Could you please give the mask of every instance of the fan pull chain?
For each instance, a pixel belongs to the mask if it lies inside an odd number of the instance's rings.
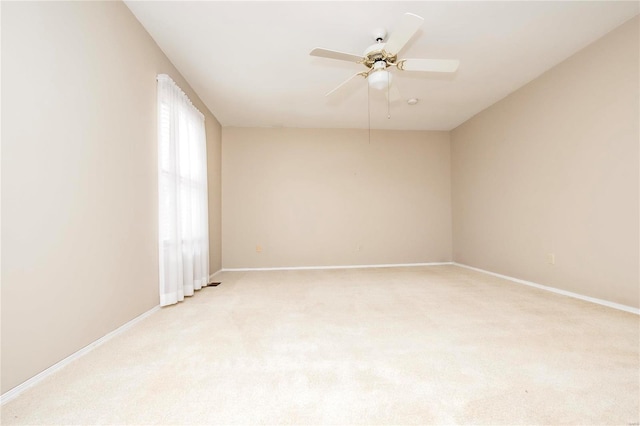
[[[368,83],[367,85],[367,97],[368,125],[368,130],[369,144],[371,144],[371,120],[370,101],[370,87]]]
[[[387,113],[388,117],[386,118],[390,119],[391,118],[390,115],[390,73],[387,73],[387,84],[388,82],[387,89]]]

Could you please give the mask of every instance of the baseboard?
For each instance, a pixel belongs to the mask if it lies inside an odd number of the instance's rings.
[[[15,398],[25,391],[37,384],[46,378],[99,346],[103,344],[117,335],[122,333],[134,325],[160,309],[159,305],[146,312],[138,316],[116,329],[72,354],[19,385],[11,389],[0,396],[0,406]]]
[[[553,287],[547,286],[524,280],[492,272],[478,268],[455,262],[451,263],[457,266],[476,271],[511,281],[517,283],[533,287],[544,290],[563,295],[597,304],[638,315],[640,315],[640,309],[612,302],[605,300],[587,296]]]
[[[313,266],[291,267],[277,267],[255,268],[224,268],[220,271],[226,272],[255,271],[269,271],[292,270],[320,270],[343,269],[381,268],[400,267],[430,266],[449,265],[453,264],[451,262],[434,262],[430,263],[419,263],[397,264],[386,264],[364,265],[353,265],[331,266]]]
[[[213,273],[209,276],[209,283],[213,282],[214,280],[214,276],[222,272],[223,270],[224,269],[219,269],[219,270]]]

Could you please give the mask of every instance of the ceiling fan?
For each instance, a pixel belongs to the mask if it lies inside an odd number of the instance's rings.
[[[353,75],[334,89],[325,95],[328,96],[340,89],[357,76],[361,76],[365,78],[371,88],[390,91],[392,84],[392,76],[388,69],[394,67],[401,71],[412,71],[450,73],[455,72],[459,65],[459,60],[433,59],[398,59],[398,54],[417,31],[424,21],[423,17],[410,13],[405,13],[392,34],[385,40],[387,34],[384,29],[379,29],[374,32],[375,43],[367,48],[362,55],[351,54],[322,48],[315,48],[310,52],[311,56],[321,57],[346,61],[363,64],[367,69]]]

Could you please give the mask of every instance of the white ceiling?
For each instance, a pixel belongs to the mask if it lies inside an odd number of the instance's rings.
[[[362,2],[232,2],[128,1],[127,5],[223,126],[270,127],[363,128],[369,127],[369,108],[372,128],[430,130],[449,130],[525,84],[638,13],[639,2],[519,2]],[[395,81],[405,100],[415,96],[421,100],[415,107],[399,101],[390,104],[391,119],[387,119],[387,102],[383,93],[372,91],[368,106],[366,81],[360,78],[335,96],[327,98],[325,94],[353,74],[366,69],[362,65],[308,56],[313,47],[322,47],[357,54],[374,42],[371,32],[381,26],[393,33],[394,24],[407,11],[424,17],[425,23],[400,54],[399,58],[429,58],[458,59],[462,62],[456,75],[446,76],[394,71]]]

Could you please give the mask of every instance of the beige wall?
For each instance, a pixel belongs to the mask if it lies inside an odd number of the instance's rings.
[[[207,162],[209,215],[210,273],[213,274],[219,271],[222,267],[222,208],[221,204],[222,180],[222,127],[213,115],[200,103],[201,111],[205,111],[206,116],[205,123],[207,139]],[[197,98],[195,94],[191,92],[189,95],[191,99]]]
[[[455,261],[499,273],[634,307],[639,307],[639,43],[638,18],[636,17],[451,132],[452,162],[453,255]],[[547,263],[547,253],[555,253],[555,266]]]
[[[208,138],[211,199],[212,271],[220,267],[220,126],[122,2],[2,2],[2,307],[2,393],[13,387],[158,304],[156,102],[156,74],[170,74],[206,116]]]
[[[448,132],[392,131],[373,131],[370,144],[367,130],[224,128],[223,133],[223,268],[384,264],[451,261],[449,138]],[[256,253],[256,245],[262,245],[262,253]]]

